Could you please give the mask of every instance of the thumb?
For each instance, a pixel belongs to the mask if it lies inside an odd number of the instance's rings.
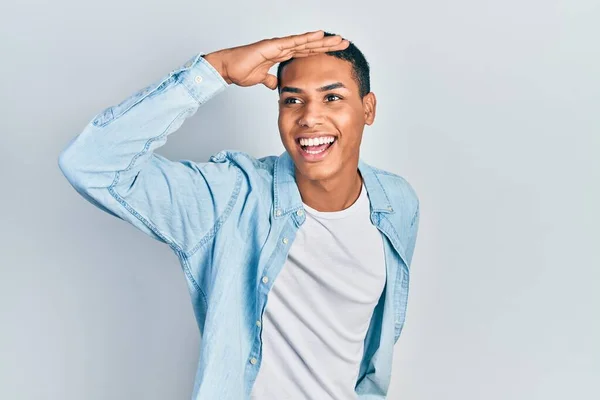
[[[275,75],[271,74],[267,74],[267,75],[263,81],[262,82],[265,86],[273,90],[274,90],[277,88],[278,82],[277,78]]]

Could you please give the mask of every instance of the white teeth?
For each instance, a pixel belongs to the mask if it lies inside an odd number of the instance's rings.
[[[300,139],[300,144],[303,146],[317,146],[322,144],[334,142],[335,138],[331,136],[327,137],[323,137],[306,139]]]

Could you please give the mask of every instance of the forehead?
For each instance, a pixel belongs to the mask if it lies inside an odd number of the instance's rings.
[[[353,77],[353,72],[352,63],[326,54],[319,55],[295,59],[284,67],[281,76],[280,86],[291,86],[306,90],[312,90],[325,85],[337,82],[341,82],[351,90],[357,90],[358,86]]]

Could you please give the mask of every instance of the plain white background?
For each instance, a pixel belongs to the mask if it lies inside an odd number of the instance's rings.
[[[163,76],[199,51],[208,52],[271,37],[322,29],[342,34],[362,48],[372,66],[372,87],[379,99],[376,123],[365,131],[361,155],[367,162],[407,177],[420,196],[422,219],[413,265],[407,323],[396,348],[389,398],[414,400],[599,399],[600,347],[599,305],[600,257],[596,251],[600,232],[599,72],[600,3],[594,0],[473,0],[280,2],[126,1],[83,2],[63,0],[51,1],[5,2],[0,6],[1,144],[0,171],[0,399],[189,399],[200,342],[183,274],[171,250],[82,200],[62,176],[57,165],[58,154],[95,114]],[[241,149],[258,157],[283,152],[277,129],[277,95],[263,87],[231,88],[200,109],[158,152],[171,158],[204,161],[220,149]]]

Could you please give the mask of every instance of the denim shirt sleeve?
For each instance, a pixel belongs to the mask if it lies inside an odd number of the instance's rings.
[[[173,162],[153,152],[165,143],[168,135],[174,132],[204,103],[228,86],[216,70],[204,59],[200,53],[159,80],[129,96],[120,103],[107,108],[95,116],[84,128],[82,132],[70,141],[59,157],[59,166],[65,176],[78,193],[100,209],[129,223],[150,236],[167,244],[181,255],[185,255],[212,235],[227,216],[239,185],[240,174],[238,168],[220,153],[211,157],[209,162],[201,163],[185,160]],[[208,140],[216,132],[198,132]]]
[[[407,240],[406,251],[406,256],[409,267],[412,263],[412,260],[415,248],[416,240],[417,238],[420,219],[420,206],[417,201],[417,207],[413,217],[411,223],[409,231],[410,232]]]

